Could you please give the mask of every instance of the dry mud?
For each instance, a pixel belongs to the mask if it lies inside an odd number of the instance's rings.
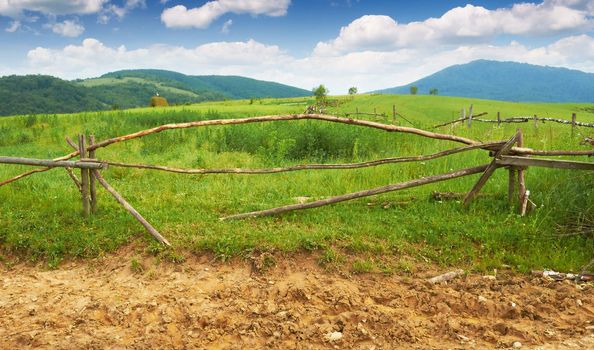
[[[479,349],[512,348],[515,342],[520,342],[523,349],[594,349],[594,286],[544,280],[540,278],[500,273],[495,280],[476,275],[461,277],[447,284],[431,285],[423,280],[436,272],[426,272],[420,276],[348,275],[321,269],[313,257],[294,257],[263,273],[257,273],[249,262],[237,262],[229,264],[212,263],[205,257],[192,258],[180,265],[157,263],[154,258],[143,258],[143,272],[132,271],[130,254],[122,253],[110,257],[83,263],[69,263],[57,270],[48,271],[38,267],[20,266],[2,270],[0,281],[0,349],[348,349]]]

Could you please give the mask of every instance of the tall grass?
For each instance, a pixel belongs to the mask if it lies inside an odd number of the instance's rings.
[[[305,196],[315,199],[366,189],[490,162],[487,152],[478,150],[421,163],[396,164],[357,170],[326,170],[264,175],[223,175],[193,176],[117,168],[104,171],[106,179],[177,247],[183,247],[192,252],[209,251],[224,259],[258,250],[293,252],[301,250],[318,251],[326,258],[341,255],[371,256],[397,270],[408,258],[448,265],[460,265],[483,270],[506,264],[520,270],[545,267],[574,272],[592,257],[594,239],[585,235],[558,237],[564,226],[578,215],[594,218],[594,177],[591,173],[531,168],[527,173],[527,184],[539,209],[522,219],[507,204],[507,179],[505,170],[498,170],[482,191],[494,195],[476,200],[468,210],[455,202],[436,202],[430,198],[430,191],[466,192],[475,183],[477,176],[450,181],[316,209],[273,217],[231,222],[219,222],[219,216],[294,203],[294,197]],[[453,147],[454,143],[318,121],[287,121],[272,123],[211,127],[170,131],[100,149],[97,157],[116,161],[139,162],[181,167],[265,167],[317,162],[357,162],[391,156],[426,154]],[[111,251],[137,237],[143,237],[149,246],[154,247],[150,237],[104,192],[100,191],[99,212],[88,220],[82,219],[78,193],[63,170],[55,169],[0,188],[0,242],[4,255],[46,261],[53,266],[68,257],[91,257]],[[95,134],[99,140],[163,124],[199,120],[303,112],[305,99],[286,100],[230,101],[191,106],[65,115],[20,116],[0,119],[0,155],[52,158],[70,152],[63,140],[64,135],[74,136],[78,133]],[[574,110],[580,120],[594,121],[594,114],[586,111],[587,105],[519,104],[429,96],[358,96],[353,99],[345,98],[328,112],[338,114],[374,108],[391,116],[392,104],[414,125],[425,128],[455,118],[459,109],[472,103],[476,112],[502,113],[503,117],[517,115],[570,116]],[[536,128],[531,124],[522,124],[527,147],[547,149],[577,149],[581,128],[572,139],[570,126],[547,123]],[[439,130],[484,141],[509,139],[519,125],[475,124],[469,129],[464,126],[445,127]],[[19,166],[0,166],[0,179],[11,177],[27,169]],[[397,118],[403,126],[409,123]]]

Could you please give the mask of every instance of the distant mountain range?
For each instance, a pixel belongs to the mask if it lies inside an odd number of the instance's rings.
[[[0,78],[0,115],[32,114],[43,113],[70,113],[74,112],[139,107],[148,106],[151,96],[158,94],[166,98],[170,104],[180,104],[229,99],[260,98],[268,97],[277,98],[311,96],[311,91],[273,82],[263,81],[237,76],[190,76],[175,72],[162,70],[124,70],[106,74],[98,78],[70,81],[62,80],[54,77],[41,75],[9,76]]]
[[[409,94],[411,86],[417,86],[419,94],[429,94],[430,89],[437,89],[439,95],[468,97],[486,99],[522,102],[573,102],[594,103],[594,74],[563,68],[557,68],[512,62],[505,62],[482,60],[478,60],[466,64],[452,66],[407,85],[376,91],[376,93]]]

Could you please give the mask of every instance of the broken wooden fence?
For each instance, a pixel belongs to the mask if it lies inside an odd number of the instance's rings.
[[[295,171],[329,169],[352,169],[406,162],[424,161],[478,149],[489,151],[493,159],[489,164],[454,171],[444,174],[429,176],[404,182],[337,196],[311,202],[291,205],[265,210],[228,216],[220,219],[225,220],[278,214],[289,211],[308,209],[360,198],[462,177],[474,174],[482,174],[478,181],[464,198],[464,205],[468,205],[476,196],[496,169],[504,167],[509,169],[509,200],[512,204],[517,182],[521,212],[524,216],[530,202],[529,192],[526,188],[524,172],[530,166],[579,170],[594,170],[594,163],[562,160],[531,158],[529,156],[559,156],[594,155],[594,150],[536,150],[523,147],[523,137],[521,129],[507,141],[482,142],[455,135],[437,133],[415,128],[382,124],[377,122],[317,114],[297,114],[254,117],[250,118],[209,120],[165,125],[97,142],[92,134],[88,139],[85,135],[79,135],[77,144],[66,136],[66,141],[74,149],[71,153],[53,160],[9,157],[0,157],[0,164],[14,164],[34,166],[43,166],[1,182],[0,187],[33,174],[47,171],[54,168],[64,168],[81,194],[83,210],[83,215],[87,217],[96,211],[97,203],[96,182],[106,189],[133,217],[139,221],[154,238],[164,245],[171,244],[102,177],[101,172],[111,167],[122,167],[155,170],[186,174],[268,174]],[[114,144],[169,130],[220,125],[229,125],[268,122],[287,121],[294,120],[317,120],[373,128],[390,132],[408,133],[429,138],[460,143],[465,146],[458,147],[427,155],[387,158],[359,163],[335,164],[306,164],[287,167],[250,169],[236,168],[212,169],[186,169],[174,168],[157,165],[133,164],[97,159],[96,153],[98,149]],[[80,181],[71,169],[80,169]],[[79,157],[79,161],[70,161],[74,157]]]

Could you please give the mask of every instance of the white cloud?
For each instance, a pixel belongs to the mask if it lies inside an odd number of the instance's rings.
[[[291,2],[290,0],[214,0],[206,3],[200,7],[189,9],[181,4],[164,10],[161,15],[161,20],[168,28],[194,28],[203,29],[208,27],[216,19],[227,13],[261,15],[265,15],[275,17],[286,15],[289,6]]]
[[[75,0],[63,1],[41,0],[0,0],[0,15],[6,16],[14,18],[19,18],[23,16],[23,11],[30,11],[39,12],[48,15],[86,14],[91,14],[99,12],[108,0]]]
[[[22,71],[56,75],[68,79],[93,77],[118,69],[155,68],[173,70],[188,74],[201,75],[213,74],[230,75],[241,75],[259,79],[275,81],[308,89],[321,83],[326,84],[334,94],[346,93],[349,86],[357,86],[361,92],[406,84],[454,64],[466,63],[477,59],[508,60],[544,65],[559,66],[594,72],[594,38],[587,35],[578,35],[564,38],[545,46],[531,48],[514,41],[504,45],[475,44],[436,50],[429,48],[406,48],[390,51],[364,51],[332,56],[313,56],[302,58],[292,57],[276,45],[268,45],[252,40],[241,42],[215,42],[191,48],[176,46],[158,45],[131,50],[124,46],[110,47],[95,39],[86,39],[79,45],[70,45],[60,49],[36,48],[27,54],[28,67]]]
[[[594,1],[570,0],[548,0],[540,4],[528,3],[515,4],[510,8],[491,10],[478,6],[469,5],[453,8],[438,18],[430,18],[424,21],[401,24],[387,16],[371,15],[360,17],[341,29],[338,37],[330,41],[317,43],[314,53],[318,55],[337,55],[369,49],[387,51],[405,47],[417,47],[441,45],[454,45],[489,42],[498,35],[542,36],[570,32],[584,32],[594,28],[594,20],[591,16],[591,12],[594,8]]]
[[[230,19],[224,23],[222,27],[221,32],[226,34],[229,33],[231,25],[233,24],[233,21]]]
[[[51,49],[40,47],[29,51],[27,55],[27,61],[30,68],[36,72],[57,75],[63,78],[73,79],[98,76],[108,71],[123,69],[144,68],[157,68],[174,70],[194,74],[231,74],[256,75],[263,70],[271,69],[291,59],[277,46],[264,44],[251,40],[244,42],[218,42],[201,45],[194,48],[160,45],[151,46],[147,48],[130,50],[124,46],[110,47],[95,39],[84,39],[81,45],[69,45],[61,49]]]
[[[84,26],[76,21],[72,20],[65,20],[65,21],[57,23],[50,24],[46,25],[55,33],[67,37],[77,37],[81,35],[85,30]]]
[[[4,30],[7,32],[13,33],[17,31],[21,26],[21,22],[17,20],[15,20],[10,23],[10,25]]]

